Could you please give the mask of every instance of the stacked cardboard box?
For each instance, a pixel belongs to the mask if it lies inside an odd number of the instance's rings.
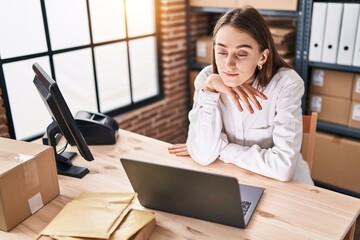
[[[213,55],[213,41],[211,36],[203,36],[199,38],[198,38],[196,42],[196,61],[199,63],[207,64],[211,64],[212,63]]]
[[[296,11],[297,9],[298,1],[296,0],[279,0],[275,1],[261,0],[224,0],[220,1],[216,0],[190,0],[190,6],[195,7],[203,7],[226,8],[233,8],[240,7],[246,5],[250,5],[254,7],[255,8],[263,10],[275,10]]]
[[[257,9],[266,10],[277,10],[292,11],[296,11],[297,9],[298,1],[296,0],[279,0],[275,1],[263,0],[237,0],[237,6],[240,7],[246,5],[250,5]]]
[[[190,6],[195,7],[208,7],[219,8],[223,8],[227,7],[228,8],[235,8],[237,5],[237,0],[225,0],[221,1],[213,0],[190,0],[189,2]]]
[[[353,73],[330,70],[320,69],[313,69],[311,77],[311,84],[310,93],[311,91],[310,99],[310,110],[313,111],[319,112],[318,119],[324,121],[341,125],[347,126],[349,118],[351,102],[351,95],[352,91],[354,74]]]
[[[313,69],[311,74],[310,99],[310,110],[319,112],[318,119],[327,122],[355,128],[360,126],[360,118],[359,114],[360,110],[360,91],[356,90],[357,75],[353,73],[348,72],[320,69]],[[358,141],[353,140],[331,134],[327,134],[318,132],[316,136],[314,160],[312,172],[313,179],[331,185],[357,193],[360,193],[360,187],[359,170],[359,153],[360,145]]]
[[[313,179],[344,189],[349,190],[356,193],[360,193],[360,151],[360,142],[335,135],[322,133],[318,132],[316,135],[315,146],[314,161],[312,171],[312,175]]]
[[[295,32],[295,28],[291,27],[274,27],[270,26],[270,30],[272,34],[276,48],[279,54],[290,66],[294,66],[295,46],[295,39],[296,35]]]
[[[351,100],[352,100],[351,104],[351,108],[349,118],[348,127],[353,128],[360,129],[360,74],[355,74],[354,77],[353,87]]]

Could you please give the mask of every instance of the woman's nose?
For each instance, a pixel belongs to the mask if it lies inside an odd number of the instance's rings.
[[[229,54],[226,60],[226,67],[233,68],[237,65],[236,64],[234,60],[234,57],[230,54]]]

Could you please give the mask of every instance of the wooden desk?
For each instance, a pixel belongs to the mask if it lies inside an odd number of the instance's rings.
[[[132,191],[131,186],[119,161],[120,157],[124,157],[211,172],[230,175],[237,177],[240,183],[264,187],[265,192],[249,224],[246,229],[239,229],[195,219],[158,211],[154,211],[156,215],[157,226],[150,239],[155,239],[255,239],[343,239],[348,233],[348,237],[353,237],[356,219],[360,211],[360,199],[354,198],[324,189],[294,182],[284,183],[257,175],[232,165],[218,161],[208,166],[201,166],[195,163],[189,158],[180,158],[169,154],[167,149],[170,144],[129,132],[120,130],[117,145],[101,146],[90,146],[96,160],[88,162],[76,156],[75,165],[88,167],[91,172],[82,179],[59,176],[60,188],[60,195],[55,199],[8,233],[0,231],[0,239],[34,239],[68,202],[77,196],[80,192],[91,191],[116,192],[121,191]],[[137,203],[136,208],[143,208]]]

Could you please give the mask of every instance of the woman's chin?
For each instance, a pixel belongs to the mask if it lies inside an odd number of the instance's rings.
[[[224,84],[229,87],[234,88],[232,87],[236,87],[240,85],[241,85],[241,84],[233,82],[230,82],[224,81]]]

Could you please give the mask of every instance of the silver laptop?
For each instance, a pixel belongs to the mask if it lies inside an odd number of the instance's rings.
[[[134,160],[121,158],[120,160],[135,192],[137,192],[140,204],[144,207],[186,216],[231,226],[241,228],[245,228],[249,221],[262,195],[264,188],[239,184],[236,178],[228,176],[209,173],[185,169],[161,165]]]

